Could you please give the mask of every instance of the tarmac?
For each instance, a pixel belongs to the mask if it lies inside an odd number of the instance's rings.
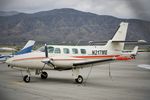
[[[25,75],[28,73],[24,72],[20,73],[22,72],[9,68],[6,64],[0,64],[0,100],[150,100],[150,70],[144,69],[137,67],[140,64],[149,64],[150,66],[150,53],[141,53],[137,56],[136,60],[129,61],[115,62],[115,63],[92,67],[92,71],[90,72],[91,68],[86,68],[81,70],[81,73],[86,81],[82,84],[76,84],[72,76],[72,71],[53,71],[51,70],[47,71],[49,75],[47,80],[43,80],[39,77],[41,76],[35,76],[33,71],[32,74],[31,79],[31,83],[25,83],[22,78],[22,74]],[[111,76],[109,76],[109,67],[110,65],[110,71]],[[90,74],[89,76],[88,78],[88,74]]]

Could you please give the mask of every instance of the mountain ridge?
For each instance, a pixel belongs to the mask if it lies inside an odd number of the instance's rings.
[[[7,16],[0,16],[0,33],[1,37],[0,42],[1,44],[8,43],[6,44],[13,43],[20,43],[26,41],[30,39],[33,39],[40,42],[55,43],[61,43],[68,42],[73,41],[71,42],[76,42],[80,40],[87,41],[96,41],[107,40],[111,39],[120,23],[121,21],[129,22],[129,28],[127,38],[127,40],[138,40],[142,39],[148,41],[150,40],[149,33],[150,35],[150,22],[137,19],[121,19],[116,17],[104,15],[99,15],[87,12],[80,11],[72,9],[65,8],[63,9],[56,9],[48,11],[43,11],[31,14],[21,13],[15,14],[17,15]]]
[[[13,11],[0,11],[0,16],[10,16],[19,14],[21,12]]]

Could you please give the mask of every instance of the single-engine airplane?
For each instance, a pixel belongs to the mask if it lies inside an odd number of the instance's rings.
[[[47,72],[43,71],[46,70],[56,70],[61,71],[68,70],[72,70],[74,78],[77,83],[81,83],[83,82],[83,78],[81,74],[80,76],[80,69],[97,65],[100,65],[110,63],[119,60],[132,60],[136,56],[138,49],[138,47],[136,47],[132,50],[134,51],[129,53],[124,53],[122,52],[124,48],[124,42],[126,37],[128,25],[129,24],[125,22],[121,22],[120,25],[113,38],[106,43],[107,44],[103,46],[95,45],[77,46],[57,45],[46,45],[33,52],[25,54],[17,55],[7,60],[6,63],[13,68],[22,68],[26,70],[28,74],[23,77],[23,80],[28,83],[29,81],[30,83],[30,70],[35,70],[35,74],[38,75],[40,74],[42,79],[46,79],[48,76]]]
[[[0,62],[4,62],[9,58],[13,57],[14,55],[18,55],[28,53],[32,51],[32,48],[35,43],[35,41],[33,40],[29,40],[23,48],[19,51],[14,54],[2,55],[0,53]],[[4,48],[0,48],[0,50],[5,51],[15,51],[15,49],[14,48],[2,47]]]

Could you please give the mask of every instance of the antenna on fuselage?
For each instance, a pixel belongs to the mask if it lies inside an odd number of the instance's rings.
[[[78,40],[77,44],[74,46],[78,46],[81,41],[82,40]]]

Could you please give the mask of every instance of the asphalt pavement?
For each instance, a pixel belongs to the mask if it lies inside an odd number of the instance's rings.
[[[137,59],[135,60],[130,61],[116,62],[112,64],[108,64],[99,66],[92,67],[92,69],[91,73],[88,72],[90,72],[90,68],[82,69],[81,72],[85,80],[83,84],[76,84],[72,76],[72,71],[47,71],[48,73],[48,79],[44,80],[41,79],[40,76],[35,76],[33,71],[32,74],[30,83],[25,83],[22,78],[22,74],[26,76],[27,73],[23,71],[21,75],[21,72],[10,68],[5,64],[0,64],[0,100],[150,100],[150,70],[144,69],[137,67],[140,64],[146,64],[150,65],[150,53],[140,53],[137,57]],[[110,71],[111,77],[109,74],[109,65],[110,67]],[[90,74],[89,77],[88,78],[88,74]]]

